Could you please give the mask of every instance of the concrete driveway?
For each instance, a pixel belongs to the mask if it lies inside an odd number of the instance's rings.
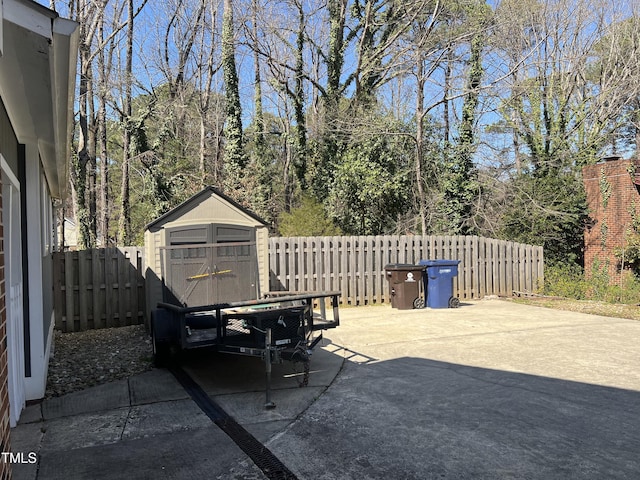
[[[396,312],[384,307],[343,310],[343,325],[332,334],[333,347],[345,346],[350,356],[336,383],[287,430],[267,444],[301,478],[346,479],[381,478],[591,479],[640,478],[640,322],[563,312],[500,301],[481,301],[457,309]]]
[[[274,390],[275,410],[264,411],[263,366],[243,358],[226,356],[223,364],[194,359],[185,367],[202,388],[259,440],[300,479],[555,479],[632,479],[640,477],[640,322],[545,309],[496,300],[463,303],[459,309],[398,311],[386,306],[341,309],[341,327],[326,333],[326,342],[313,358],[309,388],[296,388],[295,377],[288,368],[276,369]],[[121,388],[121,406],[101,404],[101,413],[87,412],[86,401],[92,394],[42,404],[40,421],[16,428],[22,450],[30,448],[28,430],[41,431],[39,469],[34,476],[21,476],[43,480],[55,478],[268,478],[196,408],[165,371],[157,371],[131,380]],[[115,412],[122,417],[121,434],[81,443],[64,442],[62,433],[87,432],[87,423],[78,419],[89,414],[89,425]],[[64,415],[60,414],[68,404],[77,405]]]

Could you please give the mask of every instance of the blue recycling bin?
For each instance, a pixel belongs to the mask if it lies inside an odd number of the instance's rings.
[[[458,273],[459,260],[445,260],[421,260],[418,264],[425,267],[426,273],[423,277],[424,285],[424,289],[426,296],[426,306],[432,308],[455,308],[459,306],[459,299],[453,296],[453,279]]]

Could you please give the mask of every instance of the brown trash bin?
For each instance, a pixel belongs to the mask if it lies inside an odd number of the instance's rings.
[[[392,308],[403,309],[423,308],[425,303],[423,297],[420,292],[420,288],[422,277],[424,270],[424,266],[409,264],[390,264],[385,266],[385,271],[386,277],[389,282],[391,302]]]

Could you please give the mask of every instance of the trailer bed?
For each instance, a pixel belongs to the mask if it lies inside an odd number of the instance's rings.
[[[279,293],[263,299],[229,303],[187,307],[168,303],[158,303],[158,309],[153,311],[151,325],[155,361],[157,366],[165,366],[171,362],[174,351],[210,347],[218,352],[258,357],[265,362],[267,378],[267,407],[273,407],[270,397],[270,381],[271,365],[285,360],[304,363],[307,377],[309,370],[309,358],[313,349],[322,337],[321,331],[337,327],[339,323],[338,300],[340,292],[318,292],[291,294]],[[330,310],[325,304],[330,299]]]

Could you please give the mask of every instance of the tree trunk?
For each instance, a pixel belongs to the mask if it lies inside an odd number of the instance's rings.
[[[96,120],[94,104],[94,99],[95,95],[94,88],[92,65],[89,66],[89,75],[87,87],[87,95],[88,119],[91,120],[87,130],[88,136],[88,151],[87,176],[87,191],[86,196],[88,215],[88,228],[89,236],[87,244],[87,248],[95,248],[97,237],[97,220],[96,215],[97,211],[96,204],[96,149],[97,144],[96,127]]]
[[[443,94],[443,111],[444,129],[443,136],[445,147],[450,144],[451,137],[450,132],[450,121],[449,102],[448,97],[451,91],[452,59],[452,49],[448,48],[447,60],[445,67],[444,85]]]
[[[416,77],[417,75],[416,104],[416,133],[415,170],[418,201],[418,211],[421,227],[421,232],[423,235],[427,233],[426,210],[426,200],[424,188],[423,171],[424,139],[424,91],[425,85],[423,67],[422,54],[420,51],[418,54]]]
[[[272,216],[269,207],[269,202],[272,195],[272,180],[268,174],[270,159],[267,154],[263,108],[262,99],[262,86],[260,60],[258,45],[258,0],[253,0],[252,5],[252,33],[255,44],[253,49],[254,57],[254,80],[255,84],[254,91],[254,106],[255,116],[254,120],[255,130],[255,161],[257,180],[257,186],[254,203],[258,214],[267,221],[272,221]]]
[[[243,170],[247,163],[244,151],[244,147],[239,90],[239,84],[235,60],[234,20],[231,0],[224,0],[222,39],[222,64],[226,93],[227,107],[225,129],[225,150],[224,179],[225,192],[239,201],[244,195],[241,185]]]
[[[99,84],[97,125],[98,131],[98,150],[100,153],[100,173],[98,229],[99,238],[101,246],[105,248],[109,246],[109,220],[110,216],[109,187],[109,167],[108,156],[106,103],[107,81],[107,68],[105,62],[104,49],[101,49],[98,55],[98,72],[99,76],[98,83]],[[102,44],[104,40],[104,18],[100,20],[99,35]]]
[[[80,61],[79,106],[79,128],[78,153],[72,174],[72,181],[76,194],[77,202],[76,221],[78,248],[82,249],[90,248],[90,225],[89,211],[87,201],[87,168],[90,162],[89,144],[90,146],[88,119],[87,108],[88,110],[90,73],[89,46],[82,44],[79,49]]]
[[[344,62],[344,53],[343,48],[346,14],[347,0],[328,0],[327,6],[329,14],[329,22],[330,26],[329,37],[329,49],[327,61],[327,86],[326,91],[330,101],[336,101],[340,93],[340,79]]]
[[[121,195],[121,210],[119,224],[119,244],[122,246],[128,246],[132,240],[131,224],[129,171],[130,165],[131,145],[131,126],[132,104],[132,65],[134,21],[133,0],[128,0],[127,4],[128,12],[127,38],[126,55],[125,80],[125,92],[123,102],[123,113],[122,117],[123,129],[123,149]]]
[[[306,175],[307,165],[306,152],[307,148],[306,127],[306,122],[304,106],[305,101],[303,80],[304,78],[304,57],[305,17],[303,7],[301,2],[297,2],[298,12],[299,17],[296,48],[295,85],[293,100],[294,98],[294,110],[296,125],[296,160],[294,166],[297,180],[301,189],[306,191]]]

